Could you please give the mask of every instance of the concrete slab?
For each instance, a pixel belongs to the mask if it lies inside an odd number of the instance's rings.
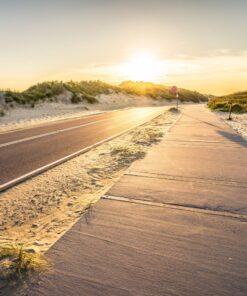
[[[109,191],[107,194],[114,196],[118,196],[136,199],[146,200],[154,202],[160,202],[168,204],[178,205],[190,207],[194,207],[218,211],[227,211],[247,215],[247,185],[242,187],[238,184],[212,181],[189,178],[171,178],[170,176],[150,174],[130,175],[126,174]]]
[[[102,200],[95,207],[88,225],[83,218],[67,233],[59,240],[49,252],[49,256],[54,264],[54,271],[44,275],[39,285],[33,286],[26,294],[30,296],[39,295],[51,296],[114,295],[143,295],[150,296],[179,295],[194,296],[214,295],[245,296],[247,289],[247,259],[246,239],[247,231],[245,223],[236,219],[206,215],[184,211],[171,210],[149,206],[114,201]]]
[[[222,132],[224,131],[226,136],[233,136],[237,140],[242,140],[240,136],[235,133],[230,126],[226,125],[222,120],[217,117],[203,106],[197,105],[193,105],[195,106],[190,106],[186,107],[180,120],[178,124],[174,126],[170,135],[172,137],[179,136],[179,138],[198,138],[213,139],[217,140],[222,138]]]
[[[172,128],[171,132],[168,137],[169,139],[178,140],[184,140],[188,141],[191,139],[197,140],[226,142],[234,144],[237,143],[247,148],[247,143],[241,137],[241,136],[235,133],[232,128],[214,114],[208,110],[204,106],[198,105],[191,106],[185,107],[183,114],[178,123]]]
[[[170,132],[157,147],[151,149],[146,158],[137,162],[131,167],[131,171],[138,172],[144,172],[169,175],[174,176],[181,176],[191,178],[201,178],[211,180],[233,181],[246,184],[247,186],[247,142],[233,131],[228,125],[207,110],[202,106],[190,106],[185,108],[179,121],[173,127]]]
[[[193,144],[189,147],[173,146],[166,145],[165,140],[162,144],[150,150],[145,159],[137,162],[131,167],[131,171],[138,172],[144,172],[177,176],[197,178],[202,178],[212,180],[220,180],[241,182],[247,184],[247,149],[241,149],[241,152],[232,148],[224,148],[223,144],[217,150],[206,147],[199,147]]]

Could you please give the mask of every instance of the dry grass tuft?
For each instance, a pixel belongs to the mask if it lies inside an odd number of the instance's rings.
[[[28,250],[24,248],[23,244],[5,244],[0,247],[0,278],[4,279],[12,277],[20,277],[25,274],[31,271],[37,271],[45,269],[49,267],[50,265],[43,255],[36,253],[32,250]]]
[[[121,145],[116,147],[111,150],[111,155],[116,156],[117,156],[119,161],[120,160],[131,162],[137,159],[143,158],[144,157],[146,153],[141,147],[135,146],[125,146]]]
[[[170,111],[168,112],[175,113],[180,113],[180,110],[178,108],[174,107],[170,107],[168,110]]]
[[[160,141],[163,136],[164,133],[161,130],[153,128],[148,128],[144,130],[137,134],[134,134],[132,140],[135,144],[148,146]]]

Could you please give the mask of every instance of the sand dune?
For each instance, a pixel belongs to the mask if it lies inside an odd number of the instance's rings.
[[[35,105],[35,108],[17,107],[6,111],[6,115],[0,118],[0,132],[9,131],[15,129],[33,126],[39,124],[47,123],[45,122],[77,117],[98,113],[103,111],[107,111],[124,108],[151,106],[174,105],[174,102],[170,101],[158,100],[154,100],[148,97],[143,96],[129,95],[119,93],[119,94],[114,93],[112,94],[104,95],[104,94],[97,96],[98,103],[93,104],[85,103],[76,104],[66,103],[64,99],[60,98],[59,102],[55,103],[47,102]]]

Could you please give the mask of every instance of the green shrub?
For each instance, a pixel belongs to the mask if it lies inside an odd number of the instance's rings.
[[[74,93],[72,97],[71,96],[71,101],[73,104],[77,104],[81,102],[82,100],[81,96],[77,93]]]
[[[230,95],[218,97],[212,98],[214,99],[209,100],[208,105],[208,107],[212,110],[217,110],[225,112],[228,112],[230,109],[230,105],[232,105],[232,112],[238,113],[242,113],[247,112],[247,92],[242,92],[244,93],[238,93]]]
[[[178,108],[174,107],[170,107],[168,110],[173,113],[179,113],[180,112]]]
[[[5,102],[8,103],[15,102],[19,104],[25,104],[26,102],[25,98],[21,92],[16,92],[8,90],[5,93]]]
[[[236,103],[232,105],[232,112],[241,113],[245,112],[245,108],[246,106],[247,107],[247,104],[245,107],[244,105],[245,104],[242,104]]]
[[[231,106],[227,103],[229,102],[224,102],[220,101],[218,102],[214,102],[211,106],[210,104],[211,108],[212,109],[217,110],[225,112],[229,111],[230,107]]]
[[[4,110],[0,109],[0,117],[3,117],[5,114]]]
[[[75,104],[77,104],[81,102],[85,101],[91,104],[95,103],[99,102],[98,101],[94,96],[83,93],[82,94],[78,93],[74,93],[71,99],[71,102]]]
[[[89,103],[91,104],[95,103],[99,102],[98,101],[94,96],[90,95],[84,93],[82,96],[84,100],[85,100]]]

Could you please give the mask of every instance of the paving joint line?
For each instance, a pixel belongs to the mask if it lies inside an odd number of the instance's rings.
[[[238,214],[230,212],[226,212],[215,210],[210,210],[197,207],[193,207],[178,205],[171,204],[159,202],[150,201],[146,200],[129,198],[120,196],[115,196],[104,194],[101,199],[116,201],[130,203],[143,205],[150,206],[159,207],[169,209],[179,210],[197,213],[208,215],[220,216],[223,217],[237,219],[241,220],[243,222],[247,222],[247,215],[242,214]]]
[[[246,182],[240,182],[232,180],[226,181],[228,180],[214,179],[201,178],[193,177],[188,177],[171,175],[159,173],[153,173],[141,172],[129,171],[127,170],[124,175],[151,178],[162,179],[176,181],[188,182],[207,183],[212,183],[220,185],[231,186],[239,187],[243,188],[247,188],[244,184],[246,184]]]
[[[229,143],[229,141],[222,141],[212,140],[208,140],[192,139],[187,140],[179,139],[170,139],[169,141],[169,139],[166,141],[173,142],[187,142],[192,143],[190,142],[206,143],[211,143],[222,144]],[[241,141],[233,141],[236,143],[245,143],[247,142],[243,140]]]
[[[235,149],[239,150],[242,149],[246,149],[247,145],[246,143],[246,147],[241,144],[236,144],[236,146],[232,145],[216,145],[213,143],[208,143],[190,142],[185,143],[179,142],[171,142],[166,145],[166,147],[172,148],[170,147],[181,148],[179,147],[191,148],[200,148],[213,149],[217,150],[223,148]],[[169,142],[168,140],[167,142]],[[240,146],[237,146],[238,145]]]

